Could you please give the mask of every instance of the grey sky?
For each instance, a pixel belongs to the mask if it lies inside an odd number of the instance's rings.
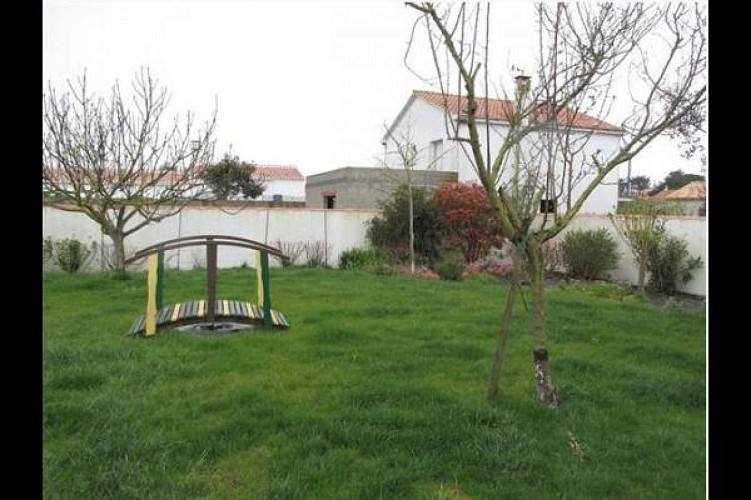
[[[392,121],[413,90],[430,88],[407,70],[402,61],[415,13],[400,1],[360,2],[335,1],[177,0],[45,0],[43,4],[43,91],[50,80],[56,89],[62,89],[66,78],[76,78],[86,67],[90,84],[102,95],[116,79],[126,83],[141,66],[147,66],[171,92],[174,111],[194,111],[200,120],[207,118],[216,95],[218,100],[217,153],[221,154],[230,146],[243,159],[269,164],[295,164],[305,176],[348,165],[373,166],[380,152],[383,123]],[[534,26],[530,2],[511,0],[493,4],[494,19],[514,19],[503,26],[505,45],[499,52],[502,63],[497,67],[530,66]],[[660,179],[676,167],[699,174],[700,162],[682,160],[674,143],[662,139],[633,163],[633,173]],[[431,64],[428,53],[416,52],[412,61],[416,66]],[[512,74],[498,78],[502,84],[510,85]]]

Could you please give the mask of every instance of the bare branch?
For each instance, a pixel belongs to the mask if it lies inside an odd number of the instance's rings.
[[[188,200],[203,196],[204,186],[200,179],[200,172],[213,156],[216,106],[210,119],[201,130],[197,128],[191,113],[187,113],[183,122],[176,117],[167,123],[164,115],[169,103],[169,94],[145,68],[141,68],[132,81],[132,95],[129,105],[116,82],[113,86],[108,101],[90,94],[86,72],[74,83],[68,80],[68,91],[59,96],[49,83],[49,94],[43,97],[43,127],[42,181],[44,197],[58,203],[70,203],[100,225],[103,232],[119,242],[122,251],[122,239],[152,222],[156,222],[179,212]]]

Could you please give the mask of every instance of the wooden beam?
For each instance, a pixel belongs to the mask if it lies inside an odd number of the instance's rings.
[[[215,242],[209,241],[206,246],[207,264],[207,320],[212,324],[215,320],[216,294],[217,268],[217,246]]]
[[[159,250],[157,254],[157,272],[156,295],[156,306],[158,310],[162,309],[164,305],[164,250]]]
[[[261,250],[257,250],[256,253],[255,267],[256,273],[257,302],[259,305],[263,305],[264,301],[263,286],[262,259],[261,254]]]
[[[261,250],[261,266],[262,270],[263,292],[264,327],[269,328],[273,327],[273,320],[271,314],[270,282],[268,252]]]
[[[156,318],[158,309],[157,306],[157,276],[158,258],[156,254],[151,254],[148,259],[147,290],[147,299],[145,319],[145,335],[150,336],[156,334]]]

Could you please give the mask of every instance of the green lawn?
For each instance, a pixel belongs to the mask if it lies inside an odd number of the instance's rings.
[[[505,289],[490,280],[446,282],[338,270],[272,269],[272,305],[287,316],[293,327],[285,332],[260,331],[210,336],[165,331],[150,339],[126,337],[128,328],[145,304],[145,278],[140,273],[123,282],[106,276],[49,274],[44,276],[44,498],[113,498],[374,499],[557,498],[580,499],[696,499],[705,498],[705,315],[600,297],[579,289],[551,290],[547,296],[552,375],[567,404],[557,411],[542,407],[534,400],[528,320],[520,299],[502,378],[502,395],[497,405],[483,400]],[[165,303],[203,298],[204,271],[167,272]],[[233,269],[219,271],[218,297],[253,300],[255,279],[252,269]],[[582,460],[569,450],[569,432],[585,452]]]

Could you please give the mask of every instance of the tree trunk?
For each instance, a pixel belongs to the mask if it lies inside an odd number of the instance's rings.
[[[414,274],[415,272],[415,260],[414,237],[414,224],[413,201],[413,195],[411,181],[408,184],[409,198],[408,196],[409,208],[409,227],[410,249],[411,269],[411,273]]]
[[[487,391],[487,397],[488,401],[496,401],[499,395],[499,382],[500,374],[510,332],[511,321],[511,317],[516,296],[521,283],[521,266],[522,260],[515,251],[513,259],[514,263],[512,284],[508,294],[500,328],[498,333],[497,342],[492,365],[490,378]]]
[[[646,258],[642,258],[638,263],[638,289],[639,293],[643,296],[645,295],[645,289],[646,267]]]
[[[518,287],[515,281],[511,286],[507,298],[501,324],[498,334],[496,347],[494,355],[490,378],[487,391],[487,397],[488,401],[496,401],[499,395],[499,380],[503,359],[504,358],[510,331],[511,319],[511,315]]]
[[[557,391],[551,381],[545,324],[544,295],[544,269],[542,255],[542,242],[533,236],[528,242],[527,253],[529,268],[531,291],[532,317],[532,333],[534,345],[533,353],[534,375],[538,400],[542,403],[554,407],[559,405],[560,401]]]
[[[125,259],[124,234],[120,231],[116,230],[108,234],[113,243],[113,260],[112,264],[115,275],[118,279],[126,279]]]

